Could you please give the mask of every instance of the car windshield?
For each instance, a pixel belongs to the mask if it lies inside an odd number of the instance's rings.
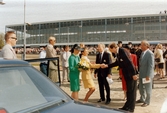
[[[47,77],[43,75],[38,71],[32,67],[3,67],[5,68],[0,68],[0,107],[2,107],[6,109],[6,110],[10,112],[14,112],[29,108],[36,106],[43,105],[47,103],[53,102],[60,101],[60,99],[65,100],[70,98],[62,92],[54,83],[50,82],[50,81]]]

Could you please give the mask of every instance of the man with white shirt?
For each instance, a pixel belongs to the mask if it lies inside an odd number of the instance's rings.
[[[95,79],[97,76],[99,86],[100,98],[97,102],[101,102],[106,100],[105,105],[106,103],[106,105],[110,103],[111,100],[110,95],[110,87],[107,81],[106,77],[109,77],[110,79],[111,75],[111,69],[109,68],[104,68],[106,69],[100,68],[99,69],[95,69],[94,74]],[[96,62],[94,63],[99,64],[111,64],[111,58],[109,53],[104,51],[105,47],[105,45],[101,43],[99,45],[98,43],[98,48],[99,54],[96,55]],[[104,88],[106,91],[106,97],[105,95]]]
[[[46,75],[47,75],[47,61],[41,61],[40,66],[40,71]],[[40,53],[39,58],[45,58],[46,56],[46,46],[44,46],[42,51]]]
[[[64,51],[62,54],[62,71],[63,69],[62,78],[63,76],[62,82],[66,81],[65,80],[65,76],[67,76],[67,81],[71,81],[69,79],[69,74],[68,76],[69,72],[68,66],[69,68],[68,60],[71,54],[71,52],[69,52],[69,46],[66,45],[63,47]]]
[[[6,59],[17,59],[17,57],[15,51],[12,47],[13,46],[15,46],[17,41],[17,39],[16,35],[14,31],[8,31],[5,35],[5,41],[6,43],[4,47],[2,48],[1,53],[3,58]]]

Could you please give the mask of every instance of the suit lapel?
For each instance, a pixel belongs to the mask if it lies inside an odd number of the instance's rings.
[[[100,57],[101,54],[100,53],[97,55],[98,63],[101,63],[101,55]]]
[[[117,58],[118,62],[120,61],[121,51],[120,47],[119,50],[117,54]]]
[[[102,63],[104,54],[104,52],[101,57],[101,59],[100,63]]]
[[[106,61],[105,56],[106,55],[105,52],[103,52],[101,60],[101,63],[106,63],[105,59]]]
[[[146,58],[147,54],[148,51],[146,51],[146,53],[142,56],[141,61],[141,62],[145,61],[145,56]]]
[[[13,58],[15,59],[16,57],[15,50],[14,52],[13,48],[10,48],[10,50],[11,50],[13,54]]]

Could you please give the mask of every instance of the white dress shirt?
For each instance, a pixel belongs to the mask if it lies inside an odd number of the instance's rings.
[[[63,55],[62,60],[62,64],[64,67],[68,67],[69,66],[68,61],[69,58],[71,54],[71,52],[67,51],[68,52],[64,51],[62,57]]]
[[[46,56],[46,51],[44,50],[43,49],[40,53],[39,58],[45,58]],[[41,61],[41,63],[43,63],[47,64],[47,61]]]

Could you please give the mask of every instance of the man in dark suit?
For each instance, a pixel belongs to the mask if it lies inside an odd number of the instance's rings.
[[[136,95],[137,85],[137,81],[136,81],[138,78],[136,74],[136,71],[131,59],[130,55],[125,49],[121,48],[118,47],[117,44],[113,43],[109,45],[109,50],[113,53],[117,54],[117,59],[114,63],[107,65],[103,65],[100,67],[104,68],[108,67],[109,68],[113,67],[118,66],[122,69],[122,72],[124,76],[126,82],[127,90],[127,99],[123,107],[118,109],[120,109],[125,110],[130,112],[134,112],[135,107]]]
[[[98,68],[100,69],[96,69],[94,73],[95,75],[94,75],[96,79],[96,75],[98,78],[98,81],[100,93],[100,99],[97,101],[100,102],[105,101],[104,88],[105,86],[106,92],[106,103],[104,104],[109,104],[111,100],[110,97],[110,88],[108,83],[106,79],[107,75],[110,79],[111,77],[111,69],[107,68],[106,69]],[[96,64],[103,64],[101,63],[106,64],[110,64],[111,62],[111,58],[109,53],[104,51],[105,47],[105,45],[103,44],[98,44],[98,50],[99,52],[96,56]]]
[[[141,44],[139,44],[137,50],[136,49],[135,54],[137,55],[137,59],[138,69],[139,72],[139,60],[142,52],[141,48]]]

